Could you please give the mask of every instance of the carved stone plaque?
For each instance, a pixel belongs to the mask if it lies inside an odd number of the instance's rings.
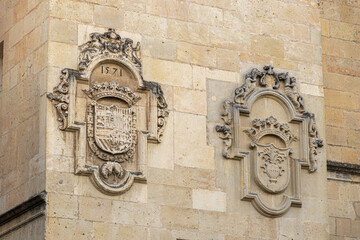
[[[75,174],[90,175],[93,183],[98,189],[106,194],[120,194],[126,191],[132,186],[134,181],[146,181],[147,141],[160,142],[168,114],[166,101],[158,83],[143,81],[139,54],[140,46],[138,42],[134,47],[133,40],[126,38],[121,38],[112,28],[103,34],[97,33],[90,34],[90,41],[80,46],[79,70],[63,69],[59,85],[48,96],[53,102],[59,118],[60,130],[76,132],[75,155]]]
[[[319,137],[315,122],[315,115],[306,111],[303,98],[297,90],[296,79],[288,76],[288,73],[276,73],[271,66],[265,66],[262,72],[255,68],[245,75],[245,80],[244,84],[235,89],[233,99],[224,101],[223,105],[224,111],[221,116],[224,124],[216,126],[216,131],[222,133],[220,137],[224,142],[223,154],[226,159],[241,160],[242,177],[241,184],[242,200],[251,201],[256,209],[264,215],[272,217],[281,216],[292,206],[301,207],[301,190],[300,186],[301,168],[307,168],[310,173],[316,172],[319,150],[324,144]]]

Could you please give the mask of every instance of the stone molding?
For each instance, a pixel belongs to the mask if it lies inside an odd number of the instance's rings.
[[[360,175],[360,165],[356,164],[345,163],[328,160],[327,161],[327,171],[332,172],[347,174],[358,175]]]
[[[146,181],[147,149],[147,142],[160,143],[169,113],[167,103],[160,85],[157,83],[143,80],[140,58],[140,42],[133,46],[133,40],[126,38],[122,38],[112,29],[102,34],[98,33],[90,33],[91,40],[80,46],[80,50],[78,70],[62,69],[59,84],[47,96],[53,103],[57,113],[60,124],[59,129],[66,132],[75,132],[76,141],[74,145],[75,155],[75,174],[91,175],[91,179],[95,186],[105,194],[114,195],[121,194],[130,189],[134,181]],[[80,109],[76,104],[79,94],[79,88],[86,96],[86,109]],[[81,120],[77,119],[76,111],[86,111],[86,119]],[[132,165],[132,169],[126,169],[124,164]],[[111,105],[103,105],[102,100]],[[84,89],[84,84],[89,87]]]
[[[324,145],[319,136],[315,121],[315,115],[306,110],[303,98],[298,91],[295,77],[290,77],[288,73],[276,73],[272,66],[264,66],[262,71],[254,68],[245,75],[244,83],[239,87],[235,89],[232,99],[223,101],[223,110],[221,117],[224,125],[216,125],[215,130],[221,133],[220,138],[224,141],[223,156],[228,159],[240,160],[242,169],[242,200],[251,201],[256,209],[265,216],[274,217],[280,216],[289,210],[290,206],[301,207],[300,168],[307,168],[310,173],[317,171],[317,164],[320,153],[319,149]],[[287,113],[289,122],[279,123],[275,116],[269,116],[264,119],[249,119],[252,105],[258,100],[262,98],[276,100]],[[278,206],[272,207],[266,204],[260,195],[264,191],[275,195],[286,191],[293,194],[283,194],[283,200]],[[267,144],[260,143],[264,136],[282,141],[286,147],[279,148],[272,141]],[[293,157],[294,150],[292,146],[293,142],[299,145],[296,152],[298,157]],[[264,150],[265,147],[269,148],[264,159],[264,152],[259,151],[259,147]],[[244,148],[243,142],[249,140],[250,147]],[[290,126],[300,129],[296,135]],[[241,138],[243,132],[247,134],[248,140]],[[262,191],[253,188],[253,181]],[[283,178],[282,173],[287,177],[278,183],[277,179]],[[282,154],[282,160],[278,159]],[[292,184],[287,183],[291,180]],[[251,122],[250,126],[247,122]]]

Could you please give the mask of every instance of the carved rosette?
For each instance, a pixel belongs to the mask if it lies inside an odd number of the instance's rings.
[[[251,201],[257,210],[264,215],[271,217],[281,216],[292,206],[301,206],[300,193],[300,168],[307,168],[310,173],[315,172],[318,166],[320,152],[323,142],[320,138],[315,122],[315,115],[306,111],[303,97],[299,93],[295,76],[291,77],[287,72],[277,73],[272,66],[264,66],[261,71],[255,68],[244,75],[244,83],[236,89],[231,99],[223,102],[223,110],[221,117],[223,124],[215,127],[216,132],[222,133],[219,137],[223,140],[223,156],[228,159],[240,160],[242,165],[242,200]],[[268,100],[260,100],[282,110],[274,111],[289,122],[279,122],[276,115],[263,118],[248,119],[252,113],[252,104],[261,99],[270,99]],[[285,195],[280,205],[276,206],[271,206],[262,200],[261,192],[256,191],[252,181],[263,191],[275,195],[284,192],[290,192],[290,196]],[[249,147],[244,147],[244,142],[249,141]],[[256,111],[257,115],[264,117],[262,112]]]
[[[169,114],[167,103],[160,85],[155,82],[144,81],[142,74],[142,68],[140,60],[140,42],[134,43],[132,39],[122,37],[110,28],[106,33],[90,33],[90,40],[79,47],[80,51],[78,70],[66,69],[62,70],[59,84],[47,96],[54,104],[60,125],[60,130],[75,133],[75,174],[91,175],[91,180],[98,189],[106,194],[115,195],[128,191],[135,181],[146,182],[147,142],[160,142],[166,125],[166,121]],[[83,111],[87,114],[78,114],[77,111]],[[86,94],[87,98],[82,96],[81,90]],[[84,101],[86,102],[86,109],[82,108]],[[78,107],[78,103],[83,102]]]

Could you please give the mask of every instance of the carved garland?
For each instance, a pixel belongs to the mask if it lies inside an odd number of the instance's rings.
[[[227,158],[233,158],[230,152],[230,147],[231,149],[233,139],[232,132],[232,119],[233,121],[232,110],[235,107],[245,109],[247,110],[246,101],[253,92],[257,86],[264,87],[268,87],[264,80],[267,75],[273,76],[275,80],[274,86],[272,88],[276,91],[280,86],[280,82],[284,82],[285,95],[293,104],[296,109],[303,118],[308,118],[309,126],[308,125],[309,133],[309,156],[310,162],[309,171],[312,172],[316,171],[317,167],[317,161],[319,153],[319,148],[323,147],[323,141],[319,137],[315,121],[315,114],[310,113],[305,110],[303,98],[298,91],[295,77],[289,77],[287,72],[285,73],[277,73],[274,71],[272,66],[264,66],[262,72],[255,68],[245,75],[245,83],[239,87],[235,89],[233,101],[225,100],[223,104],[224,112],[221,114],[224,125],[217,125],[215,130],[223,134],[220,138],[223,139],[224,145],[223,156]],[[258,120],[254,120],[255,127],[258,127],[265,123],[261,122]],[[252,134],[248,132],[249,136]]]

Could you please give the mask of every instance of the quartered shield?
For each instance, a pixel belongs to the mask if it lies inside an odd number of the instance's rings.
[[[256,143],[255,146],[256,149],[254,154],[255,178],[258,184],[265,190],[272,193],[277,193],[285,190],[289,183],[290,177],[290,156],[291,148],[279,148],[272,144],[267,144],[265,145]]]
[[[130,149],[132,145],[134,140],[132,136],[132,128],[134,119],[133,118],[134,112],[132,108],[121,108],[114,105],[103,105],[96,102],[94,112],[94,136],[96,144],[102,150],[112,154],[118,154],[126,152]]]

